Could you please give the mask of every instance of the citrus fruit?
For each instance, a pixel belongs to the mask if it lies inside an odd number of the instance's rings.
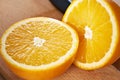
[[[15,24],[14,24],[7,30],[5,32],[2,36],[1,41],[1,54],[3,58],[6,62],[12,71],[17,75],[27,80],[49,80],[59,75],[65,71],[72,63],[74,59],[78,47],[79,41],[79,39],[77,34],[76,31],[69,26],[60,21],[51,18],[43,17],[37,17],[35,18],[30,18],[20,21]]]
[[[79,44],[79,49],[77,53],[76,60],[75,58],[74,64],[78,67],[82,69],[88,70],[92,70],[97,69],[102,67],[113,63],[120,57],[120,52],[119,54],[120,48],[120,13],[120,9],[118,5],[116,4],[111,0],[74,0],[65,13],[62,20],[63,21],[72,26],[78,32],[79,36],[80,43]]]

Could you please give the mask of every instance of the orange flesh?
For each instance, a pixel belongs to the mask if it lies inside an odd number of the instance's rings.
[[[82,62],[83,63],[90,63],[99,61],[101,58],[105,56],[105,54],[109,49],[111,44],[110,44],[112,40],[112,25],[110,19],[110,17],[108,13],[105,9],[106,8],[102,7],[100,3],[97,3],[96,5],[96,0],[83,0],[81,3],[77,4],[79,6],[74,7],[72,12],[70,14],[67,20],[67,23],[74,27],[78,32],[79,34],[80,39],[79,50],[77,56],[77,60]],[[92,32],[92,39],[86,38],[85,35],[87,32],[86,33],[85,29],[87,26]],[[89,33],[88,37],[90,35]]]
[[[9,55],[10,56],[16,61],[20,63],[26,64],[29,65],[38,66],[44,64],[48,64],[57,60],[62,56],[64,56],[71,47],[72,41],[72,37],[67,35],[71,35],[71,33],[66,29],[58,24],[53,23],[49,21],[44,22],[40,21],[36,21],[34,22],[30,22],[24,25],[18,27],[10,33],[8,37],[7,36],[6,45],[6,50]],[[38,39],[38,46],[37,43],[35,45],[35,39]],[[41,39],[42,43],[39,44],[39,43]]]

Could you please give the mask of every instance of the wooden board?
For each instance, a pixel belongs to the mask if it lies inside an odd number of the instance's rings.
[[[7,28],[14,23],[18,21],[26,18],[33,17],[43,16],[50,17],[61,20],[63,14],[56,9],[49,1],[50,0],[0,0],[0,37]],[[92,71],[87,71],[81,70],[76,67],[73,64],[65,73],[53,80],[120,80],[120,71],[117,69],[112,65],[96,70]],[[0,80],[23,80],[11,72],[4,62],[2,58],[0,56]],[[115,67],[116,65],[118,69],[120,66],[120,61],[118,62],[116,62]]]

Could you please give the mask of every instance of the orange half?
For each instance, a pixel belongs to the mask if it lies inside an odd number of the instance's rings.
[[[65,14],[62,20],[66,23],[72,26],[78,32],[80,41],[79,48],[76,58],[76,59],[74,62],[74,64],[80,68],[87,70],[91,70],[100,68],[109,64],[111,64],[117,60],[120,56],[120,52],[119,54],[120,48],[120,21],[120,9],[118,5],[116,4],[111,0],[74,0],[65,13]]]
[[[72,63],[76,54],[76,52],[78,48],[79,41],[78,36],[75,30],[70,27],[70,26],[65,24],[62,22],[51,18],[41,17],[37,17],[35,18],[31,18],[20,21],[10,27],[2,36],[0,44],[1,44],[1,49],[0,49],[2,57],[7,63],[10,69],[17,75],[22,78],[29,80],[48,80],[57,76],[65,72]]]

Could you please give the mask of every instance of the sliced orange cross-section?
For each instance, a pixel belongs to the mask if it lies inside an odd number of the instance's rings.
[[[30,80],[48,80],[57,76],[64,72],[72,63],[74,59],[76,52],[78,48],[79,40],[76,31],[69,26],[60,21],[51,18],[41,17],[37,17],[35,18],[31,18],[23,20],[11,26],[3,35],[0,42],[1,46],[1,54],[13,72],[19,76],[25,79]]]
[[[80,41],[79,48],[74,64],[79,67],[86,70],[91,70],[100,68],[109,64],[111,64],[120,57],[120,19],[120,10],[119,6],[115,4],[112,0],[74,0],[65,13],[64,18],[63,16],[63,21],[72,26],[78,32]]]

